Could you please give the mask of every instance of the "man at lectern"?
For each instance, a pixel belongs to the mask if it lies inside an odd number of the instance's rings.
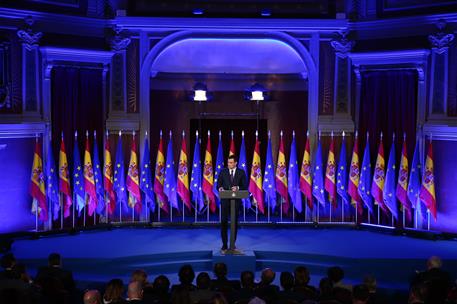
[[[237,164],[236,157],[232,155],[228,157],[227,168],[222,169],[219,175],[217,183],[217,188],[221,191],[230,191],[247,190],[247,178],[244,170],[237,168]],[[226,199],[221,199],[221,224],[222,252],[226,252],[228,248],[227,244],[228,240],[228,222],[230,215],[230,200]],[[238,217],[241,207],[241,200],[237,198],[236,202],[235,213],[236,217],[235,224],[235,233],[234,238],[236,242],[236,238],[238,227]],[[235,249],[234,247],[229,249]]]

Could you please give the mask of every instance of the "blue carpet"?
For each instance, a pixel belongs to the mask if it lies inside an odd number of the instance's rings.
[[[279,228],[245,227],[239,231],[237,246],[242,249],[254,251],[256,258],[256,272],[265,267],[271,267],[278,272],[291,270],[298,265],[305,265],[312,271],[312,281],[316,286],[328,267],[338,265],[344,268],[348,282],[359,283],[365,274],[375,274],[381,287],[404,290],[408,287],[408,280],[414,271],[424,269],[426,259],[433,254],[443,258],[445,267],[453,274],[457,273],[457,241],[433,241],[373,232],[342,228],[314,229],[305,227]],[[176,280],[176,272],[183,263],[191,263],[197,271],[210,271],[212,266],[212,251],[220,248],[219,229],[212,227],[203,228],[154,228],[150,229],[122,228],[106,231],[82,232],[76,235],[52,236],[34,240],[18,240],[13,243],[12,251],[18,259],[27,264],[32,275],[37,267],[46,264],[46,259],[50,252],[58,252],[63,256],[65,267],[73,271],[80,286],[87,286],[95,282],[107,282],[110,278],[119,277],[127,280],[133,269],[144,268],[152,277],[161,273],[170,274],[172,281]],[[231,272],[232,277],[236,277],[240,274]]]

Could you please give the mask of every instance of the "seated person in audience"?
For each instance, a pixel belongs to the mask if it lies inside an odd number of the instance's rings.
[[[330,279],[326,277],[325,277],[320,280],[319,287],[319,303],[322,304],[328,304],[339,303],[335,298],[333,292],[333,285]]]
[[[426,283],[422,282],[415,282],[417,283],[413,283],[410,289],[408,301],[408,304],[422,304],[426,303],[428,304],[432,304],[436,303],[433,300],[429,302],[426,301],[429,296],[429,289]]]
[[[240,278],[241,284],[241,289],[234,291],[231,298],[231,302],[240,303],[248,303],[251,299],[255,297],[255,293],[256,285],[254,279],[254,273],[251,271],[243,271],[241,274]]]
[[[143,288],[143,299],[145,303],[157,304],[161,303],[165,304],[170,303],[171,299],[169,291],[170,287],[170,282],[167,277],[163,275],[158,275],[154,280],[152,286],[152,290],[149,288]]]
[[[193,283],[195,277],[195,273],[191,265],[187,264],[181,267],[178,274],[180,284],[174,285],[172,286],[171,291],[172,294],[178,290],[183,289],[187,290],[189,292],[196,290],[196,286]]]
[[[352,304],[367,304],[369,299],[370,295],[368,288],[366,285],[360,284],[362,285],[356,285],[353,289],[352,300]]]
[[[84,304],[101,304],[101,296],[98,290],[89,290],[84,293],[83,300]]]
[[[256,290],[256,296],[262,299],[267,303],[277,303],[278,297],[279,287],[275,285],[272,284],[275,278],[275,273],[271,268],[267,268],[262,271],[261,278],[261,280]]]
[[[211,282],[212,288],[213,290],[221,292],[227,294],[233,291],[233,290],[237,290],[240,289],[240,282],[237,280],[228,280],[227,278],[227,274],[228,272],[227,267],[225,263],[216,263],[214,266],[213,271],[216,278]]]
[[[295,268],[294,273],[295,282],[293,290],[302,293],[304,297],[304,299],[311,300],[317,300],[318,298],[318,293],[317,289],[313,286],[309,285],[310,278],[310,274],[308,269],[303,266],[299,266]]]
[[[142,284],[138,281],[134,281],[130,283],[129,282],[127,293],[127,299],[128,303],[144,303],[143,300],[143,295]]]
[[[450,276],[447,272],[442,269],[442,262],[440,258],[436,256],[433,256],[428,259],[427,264],[427,270],[416,274],[412,282],[413,284],[423,282],[421,283],[426,283],[428,287],[429,299],[434,301],[432,302],[436,304],[444,303],[447,296],[451,288],[452,284]]]
[[[108,282],[103,299],[103,303],[108,304],[118,304],[122,303],[123,304],[127,302],[123,299],[124,289],[124,285],[122,280],[120,279],[113,279]]]
[[[191,292],[190,293],[191,302],[194,303],[207,303],[218,293],[215,291],[211,290],[211,280],[209,274],[206,272],[203,272],[199,273],[196,279],[197,287],[197,289]]]
[[[377,281],[375,277],[371,275],[368,275],[364,277],[363,283],[368,289],[370,296],[368,302],[368,304],[381,304],[388,303],[388,300],[386,296],[381,293],[377,290]]]
[[[133,272],[131,276],[130,282],[139,282],[143,287],[147,285],[148,285],[148,277],[147,273],[143,270],[142,269],[138,269]]]
[[[43,267],[39,269],[36,278],[36,282],[41,285],[42,281],[48,278],[53,278],[61,282],[64,288],[70,294],[74,293],[75,285],[73,277],[72,272],[71,272],[62,268],[62,263],[61,256],[57,253],[51,253],[48,258],[48,266]]]
[[[289,272],[281,272],[280,279],[280,283],[283,290],[280,291],[278,295],[279,299],[279,303],[300,303],[305,300],[303,294],[295,291],[293,289],[295,283],[294,280],[294,276]]]
[[[218,304],[227,304],[229,303],[226,299],[223,294],[220,293],[216,293],[210,301],[205,303]]]
[[[331,282],[333,287],[332,292],[335,299],[343,304],[350,304],[352,301],[352,286],[343,283],[344,275],[344,270],[340,267],[336,266],[334,267],[330,267],[327,272],[328,277]]]
[[[16,275],[13,271],[13,268],[16,263],[16,259],[12,253],[8,253],[4,255],[3,254],[1,261],[1,266],[3,270],[0,274],[0,280],[5,279],[11,279],[16,277]]]
[[[40,298],[39,292],[32,283],[32,282],[26,271],[25,265],[21,264],[14,264],[12,271],[0,280],[0,303],[37,303]]]

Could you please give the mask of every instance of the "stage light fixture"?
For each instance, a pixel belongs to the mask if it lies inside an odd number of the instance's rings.
[[[192,15],[202,15],[204,14],[204,10],[201,8],[194,8],[192,13],[194,14]]]
[[[262,9],[261,12],[261,16],[266,17],[270,17],[272,13],[270,9]]]
[[[253,101],[264,101],[268,99],[267,89],[262,85],[258,83],[253,84],[248,90],[246,90],[245,96],[246,100]]]
[[[211,98],[211,94],[208,92],[207,87],[206,85],[200,82],[199,82],[195,84],[193,88],[193,92],[191,95],[191,100],[196,102],[200,102],[209,101]]]

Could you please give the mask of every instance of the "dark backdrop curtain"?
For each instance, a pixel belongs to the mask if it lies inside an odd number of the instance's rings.
[[[392,135],[394,131],[396,135],[396,156],[397,170],[400,159],[404,131],[407,137],[408,156],[411,163],[416,138],[417,104],[417,72],[413,70],[392,70],[390,71],[369,71],[362,73],[362,83],[360,105],[360,111],[358,119],[358,127],[361,137],[361,155],[365,146],[366,136],[367,130],[370,135],[370,141],[372,168],[374,168],[378,149],[380,132],[383,131],[383,138],[386,167],[388,161],[389,153],[392,141]],[[390,225],[390,215],[388,219],[383,216],[382,223]]]
[[[86,129],[89,131],[89,135],[92,155],[93,143],[93,131],[97,130],[97,139],[99,147],[99,153],[103,152],[103,129],[104,124],[103,101],[103,82],[102,69],[95,69],[72,67],[56,67],[52,70],[51,87],[51,114],[53,145],[57,166],[58,162],[58,154],[60,147],[60,136],[63,131],[69,165],[71,174],[73,163],[74,132],[78,130],[78,140],[81,158],[83,162],[83,155]],[[65,222],[66,226],[71,225],[72,221],[70,216]],[[102,155],[98,155],[101,162],[102,160]],[[93,223],[93,220],[86,222]]]

